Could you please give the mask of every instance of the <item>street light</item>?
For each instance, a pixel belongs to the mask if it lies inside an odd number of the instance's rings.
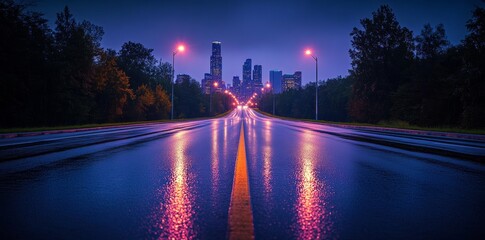
[[[173,120],[174,112],[174,90],[175,74],[174,76],[175,55],[179,52],[184,52],[185,50],[185,46],[183,45],[179,45],[175,51],[173,51],[172,71],[172,77],[171,94],[171,120]]]
[[[271,86],[272,101],[273,99],[272,108],[272,114],[275,115],[275,101],[274,86],[274,79],[272,79],[273,81],[270,85],[269,81],[266,85],[267,88],[270,88]]]
[[[313,55],[311,50],[309,49],[308,48],[305,52],[306,55],[311,56],[315,61],[316,65],[316,91],[315,89],[316,97],[316,101],[315,99],[316,104],[315,109],[315,120],[318,120],[318,58]]]
[[[212,84],[210,90],[210,102],[209,106],[210,104],[210,109],[209,114],[213,113],[212,112],[212,90],[213,92],[212,88]],[[218,82],[214,82],[213,85],[213,86],[217,88],[218,86]]]

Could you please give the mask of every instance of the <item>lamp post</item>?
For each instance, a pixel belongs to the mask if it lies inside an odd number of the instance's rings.
[[[273,103],[272,110],[273,108],[273,115],[275,115],[275,103],[274,88],[274,79],[273,82],[269,83],[270,82],[266,83],[266,88],[269,88],[267,89],[271,88],[272,99]]]
[[[272,95],[272,114],[275,115],[275,101],[274,86],[274,77],[273,77],[271,85],[272,85],[271,91]]]
[[[215,83],[211,84],[210,93],[210,102],[209,106],[210,104],[210,109],[209,113],[211,116],[212,112],[212,86],[217,87],[218,87],[218,82],[213,82]]]
[[[307,49],[305,52],[305,54],[310,56],[315,60],[316,72],[316,81],[315,79],[316,84],[316,88],[315,93],[316,93],[315,104],[316,102],[315,109],[315,120],[318,120],[318,58],[313,55],[311,50]]]
[[[186,49],[185,48],[183,45],[179,45],[175,51],[173,51],[172,71],[172,76],[171,93],[171,120],[173,120],[174,112],[174,87],[175,77],[174,72],[175,56],[178,52],[182,52]]]

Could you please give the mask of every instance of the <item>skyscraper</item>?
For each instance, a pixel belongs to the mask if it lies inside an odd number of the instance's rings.
[[[270,84],[271,84],[273,88],[273,92],[276,94],[278,94],[282,92],[282,71],[275,70],[271,70],[270,73]]]
[[[217,82],[222,85],[222,65],[221,46],[221,42],[215,41],[213,42],[212,43],[212,54],[210,58],[210,73],[212,76],[212,80],[213,82]]]
[[[239,76],[233,76],[233,80],[232,81],[233,87],[235,87],[235,88],[240,86],[241,82],[239,78]]]
[[[239,77],[240,76],[233,76],[232,85],[233,83],[233,92],[238,95],[241,93],[241,81]]]
[[[243,85],[246,86],[250,86],[252,82],[251,78],[251,74],[252,60],[247,58],[243,65],[243,75],[242,73],[243,81]]]
[[[252,92],[257,92],[259,95],[262,91],[263,86],[262,81],[262,66],[260,65],[254,65],[253,74],[253,83]]]
[[[284,91],[286,91],[292,89],[300,89],[301,87],[301,79],[302,75],[301,71],[297,71],[293,74],[284,74],[282,77],[282,86]]]
[[[253,83],[256,85],[262,85],[262,66],[260,65],[254,65],[253,76]]]
[[[247,99],[251,94],[252,96],[252,87],[253,85],[251,76],[252,74],[252,60],[247,58],[243,65],[243,75],[242,73],[243,80],[241,89],[240,94],[242,98],[243,99]]]
[[[301,88],[302,86],[302,72],[300,71],[296,71],[294,74],[295,81],[297,86],[297,88]]]
[[[208,73],[205,73],[204,78],[201,82],[202,83],[201,85],[202,89],[205,94],[210,94],[210,90],[212,83],[212,75]]]
[[[181,84],[186,81],[187,82],[189,82],[191,79],[189,75],[185,74],[178,74],[176,79],[176,83],[179,84]]]

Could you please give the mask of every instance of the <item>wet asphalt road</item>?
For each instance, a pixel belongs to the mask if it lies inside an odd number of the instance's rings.
[[[230,202],[240,127],[244,124],[249,182],[255,239],[381,239],[438,238],[444,239],[485,238],[485,165],[479,161],[485,156],[485,141],[384,132],[377,130],[360,130],[269,118],[248,109],[235,111],[223,118],[179,123],[151,124],[110,128],[71,133],[0,139],[0,235],[9,238],[81,238],[86,239],[98,238],[144,239],[165,238],[225,239],[228,235],[228,210]]]

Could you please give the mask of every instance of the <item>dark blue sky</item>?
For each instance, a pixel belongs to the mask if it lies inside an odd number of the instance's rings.
[[[459,43],[466,34],[465,24],[475,6],[484,4],[479,0],[457,0],[433,1],[419,0],[397,1],[344,1],[307,0],[289,1],[256,1],[252,0],[238,1],[231,0],[223,1],[182,0],[170,1],[132,1],[120,0],[116,1],[64,0],[39,0],[33,9],[43,12],[52,26],[55,21],[55,14],[68,4],[77,21],[87,20],[104,28],[105,33],[102,43],[103,47],[119,50],[123,43],[129,41],[140,42],[146,47],[154,49],[154,56],[165,61],[171,61],[171,53],[179,41],[185,43],[188,51],[176,56],[176,73],[186,73],[201,81],[205,72],[209,72],[209,60],[211,52],[211,41],[222,41],[223,72],[223,80],[232,84],[232,76],[237,75],[241,76],[242,65],[246,58],[252,58],[253,64],[261,64],[263,68],[263,82],[269,80],[269,70],[276,69],[289,73],[299,70],[303,72],[303,84],[314,81],[314,60],[303,55],[303,50],[307,47],[313,48],[320,61],[319,72],[320,79],[346,75],[351,66],[348,51],[350,47],[350,33],[353,27],[360,27],[359,20],[369,16],[382,4],[389,4],[394,11],[400,24],[418,34],[425,23],[436,24],[443,23],[447,32],[448,38],[453,44]]]

